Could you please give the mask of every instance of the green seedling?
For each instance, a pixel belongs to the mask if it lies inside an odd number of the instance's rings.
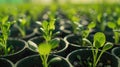
[[[41,25],[41,23],[39,23],[41,26],[40,30],[41,30],[43,36],[46,42],[49,42],[53,37],[59,33],[60,32],[57,32],[53,33],[53,32],[55,29],[55,19],[51,19],[50,22],[46,21],[43,21]]]
[[[73,33],[76,34],[77,34],[77,29],[80,24],[79,21],[81,19],[77,18],[79,17],[73,16],[71,18],[72,22],[71,23],[73,29]]]
[[[19,31],[22,37],[25,37],[26,36],[26,29],[28,29],[30,25],[30,22],[28,20],[30,20],[30,17],[27,17],[27,18],[20,18],[17,23],[15,24],[15,26]],[[27,19],[29,19],[27,20]]]
[[[88,44],[90,45],[90,42],[87,38],[89,35],[91,31],[96,25],[96,23],[94,22],[92,22],[88,24],[87,29],[85,29],[83,25],[79,25],[78,30],[79,34],[82,38],[82,46],[86,46],[84,45]]]
[[[117,23],[113,22],[108,22],[108,27],[112,29],[114,34],[115,44],[118,44],[120,39],[120,17],[117,21]]]
[[[80,56],[78,56],[76,57],[80,60],[79,64],[82,65],[84,63],[88,65],[88,67],[97,67],[97,65],[100,59],[104,52],[108,50],[113,47],[113,44],[109,42],[105,43],[106,42],[106,38],[104,34],[100,32],[97,32],[94,36],[94,40],[93,45],[90,41],[84,40],[90,43],[88,44],[91,44],[91,47],[93,59],[93,63],[90,62],[92,62],[89,57],[88,57],[86,61],[82,62],[80,61],[82,60]],[[100,52],[99,49],[99,48],[102,48]]]
[[[97,65],[101,57],[106,50],[108,50],[113,47],[113,44],[109,42],[105,43],[106,42],[106,38],[104,34],[100,32],[98,32],[94,35],[94,39],[93,46],[91,43],[92,47],[93,59],[93,67],[97,67]],[[102,47],[100,54],[99,52],[99,48],[101,48]]]
[[[77,34],[77,27],[81,24],[79,23],[80,19],[78,15],[75,14],[78,12],[73,9],[69,9],[67,13],[68,19],[71,20],[71,23],[74,35],[75,34]]]
[[[80,31],[83,38],[87,38],[90,33],[92,30],[96,25],[96,23],[94,22],[92,22],[88,24],[87,29],[83,29],[85,28],[80,29],[79,33]]]
[[[48,67],[51,62],[54,61],[52,58],[50,62],[48,62],[48,58],[51,51],[51,50],[56,48],[57,47],[58,47],[60,40],[56,38],[57,39],[52,39],[51,41],[39,44],[38,49],[39,54],[42,61],[42,63],[43,67]]]
[[[2,54],[6,55],[9,54],[9,52],[11,51],[11,48],[7,45],[7,41],[10,33],[10,28],[13,23],[8,21],[8,16],[5,17],[4,18],[0,18],[0,31],[1,31],[1,34],[0,34],[0,51],[3,51],[1,52]],[[2,52],[3,52],[3,53]]]
[[[107,24],[107,22],[105,16],[104,17],[102,13],[100,13],[98,14],[96,19],[98,23],[97,22],[97,27],[101,30],[99,31],[103,31],[104,32],[106,28]],[[105,14],[106,16],[106,13]]]

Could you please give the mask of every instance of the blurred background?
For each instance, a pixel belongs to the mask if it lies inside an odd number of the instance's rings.
[[[45,4],[49,4],[53,2],[57,2],[62,4],[67,2],[72,3],[77,3],[75,4],[84,3],[100,3],[104,2],[113,3],[120,3],[120,0],[0,0],[0,4],[10,3],[15,4],[21,3],[19,4],[24,3],[32,3]]]

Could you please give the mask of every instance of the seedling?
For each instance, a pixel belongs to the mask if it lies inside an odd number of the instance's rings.
[[[45,20],[41,23],[43,24],[39,23],[41,26],[40,30],[41,30],[43,36],[46,42],[49,42],[52,38],[53,37],[60,32],[57,32],[53,33],[53,32],[55,29],[55,19],[52,18],[50,21],[51,22],[49,22]]]
[[[79,25],[78,30],[80,36],[82,36],[82,43],[83,41],[82,46],[85,46],[87,42],[90,46],[89,41],[87,38],[89,35],[91,31],[96,25],[96,23],[94,22],[92,22],[88,24],[87,29],[85,29],[83,25]]]
[[[97,21],[97,26],[100,31],[104,32],[106,28],[107,24],[107,21],[105,17],[106,17],[107,13],[104,13],[104,16],[103,13],[97,13],[99,14],[95,17],[97,17],[95,21]]]
[[[103,53],[107,50],[108,50],[113,47],[113,44],[109,42],[105,43],[106,42],[106,38],[104,34],[100,32],[98,32],[94,35],[94,39],[93,46],[91,43],[92,47],[93,59],[93,67],[97,67],[98,62],[100,59]],[[99,52],[99,48],[101,48],[102,47],[100,54]]]
[[[20,34],[22,37],[25,37],[26,36],[26,28],[28,28],[30,26],[30,22],[28,20],[30,20],[30,17],[26,18],[24,17],[19,19],[18,22],[15,25],[16,28],[19,30]],[[29,19],[27,20],[27,19]]]
[[[3,18],[0,18],[0,28],[1,32],[0,37],[0,51],[2,51],[4,55],[10,54],[9,53],[11,49],[12,48],[8,47],[7,42],[9,36],[10,30],[10,28],[13,23],[8,21],[8,16],[7,16]]]
[[[54,39],[50,40],[52,41],[46,42],[39,44],[38,49],[39,54],[42,61],[42,63],[43,67],[48,67],[51,62],[53,61],[51,58],[52,61],[48,62],[48,58],[51,51],[51,50],[56,48],[57,47],[58,47],[60,40],[56,38],[57,39]]]
[[[79,23],[80,19],[78,15],[76,15],[77,10],[76,12],[74,9],[69,9],[68,14],[67,14],[70,21],[71,19],[71,24],[73,29],[73,33],[76,34],[77,34],[77,27],[81,24]]]
[[[89,41],[88,41],[90,45],[91,43],[91,48],[92,52],[93,56],[92,54],[93,58],[93,63],[91,63],[91,61],[89,57],[87,59],[85,62],[80,62],[81,65],[84,63],[88,65],[90,67],[97,67],[97,65],[100,59],[104,52],[108,50],[113,47],[113,44],[109,42],[105,43],[106,42],[106,38],[104,34],[100,32],[97,32],[94,36],[94,40],[93,44]],[[79,56],[76,57],[81,61],[81,57]],[[100,52],[99,49],[99,48],[102,48]]]
[[[117,21],[117,23],[113,22],[108,22],[108,27],[112,29],[114,34],[115,44],[118,44],[120,39],[120,17]]]
[[[90,22],[92,23],[89,23],[86,29],[85,29],[83,25],[80,25],[78,31],[79,29],[79,31],[82,36],[82,38],[87,38],[91,31],[96,25],[96,23],[94,22]]]

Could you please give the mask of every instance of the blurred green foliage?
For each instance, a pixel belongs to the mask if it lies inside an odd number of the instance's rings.
[[[4,4],[9,3],[15,4],[27,2],[30,2],[30,0],[0,0],[0,4]]]

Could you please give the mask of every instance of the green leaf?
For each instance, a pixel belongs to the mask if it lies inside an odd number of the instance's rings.
[[[83,30],[82,36],[84,37],[82,38],[87,38],[90,32],[89,30]]]
[[[38,50],[39,54],[42,55],[48,55],[51,51],[51,45],[47,43],[41,43],[40,45],[39,43]]]
[[[106,38],[104,34],[105,33],[99,32],[98,32],[94,35],[94,39],[93,46],[97,48],[103,47],[106,40]]]
[[[102,14],[98,14],[97,19],[100,23],[101,22]]]
[[[23,19],[19,19],[19,20],[23,26],[27,23],[26,19],[24,17]]]
[[[101,47],[101,44],[97,41],[94,42],[94,47],[99,48]]]
[[[120,16],[117,21],[117,24],[120,25]]]
[[[45,30],[49,29],[48,28],[49,23],[47,21],[43,21],[42,24],[43,29]]]
[[[96,25],[96,23],[95,22],[91,22],[88,26],[89,29],[91,29],[95,27]]]
[[[77,22],[81,19],[75,16],[72,16],[71,20],[73,21],[71,22]]]
[[[115,44],[118,44],[119,42],[119,32],[115,32],[114,30],[114,34]]]
[[[11,48],[9,47],[8,46],[7,51],[10,52]]]
[[[54,38],[56,39],[53,39],[49,42],[52,48],[53,49],[59,46],[60,40],[59,38]]]
[[[109,42],[105,44],[103,48],[104,51],[108,50],[113,47],[113,44]]]
[[[2,22],[3,24],[8,20],[8,16],[6,16],[2,18]]]
[[[108,24],[107,24],[109,28],[115,29],[116,25],[114,22],[108,22]]]
[[[55,22],[55,19],[52,19],[49,24],[49,28],[50,30],[54,30],[55,28],[55,24],[54,26]]]

